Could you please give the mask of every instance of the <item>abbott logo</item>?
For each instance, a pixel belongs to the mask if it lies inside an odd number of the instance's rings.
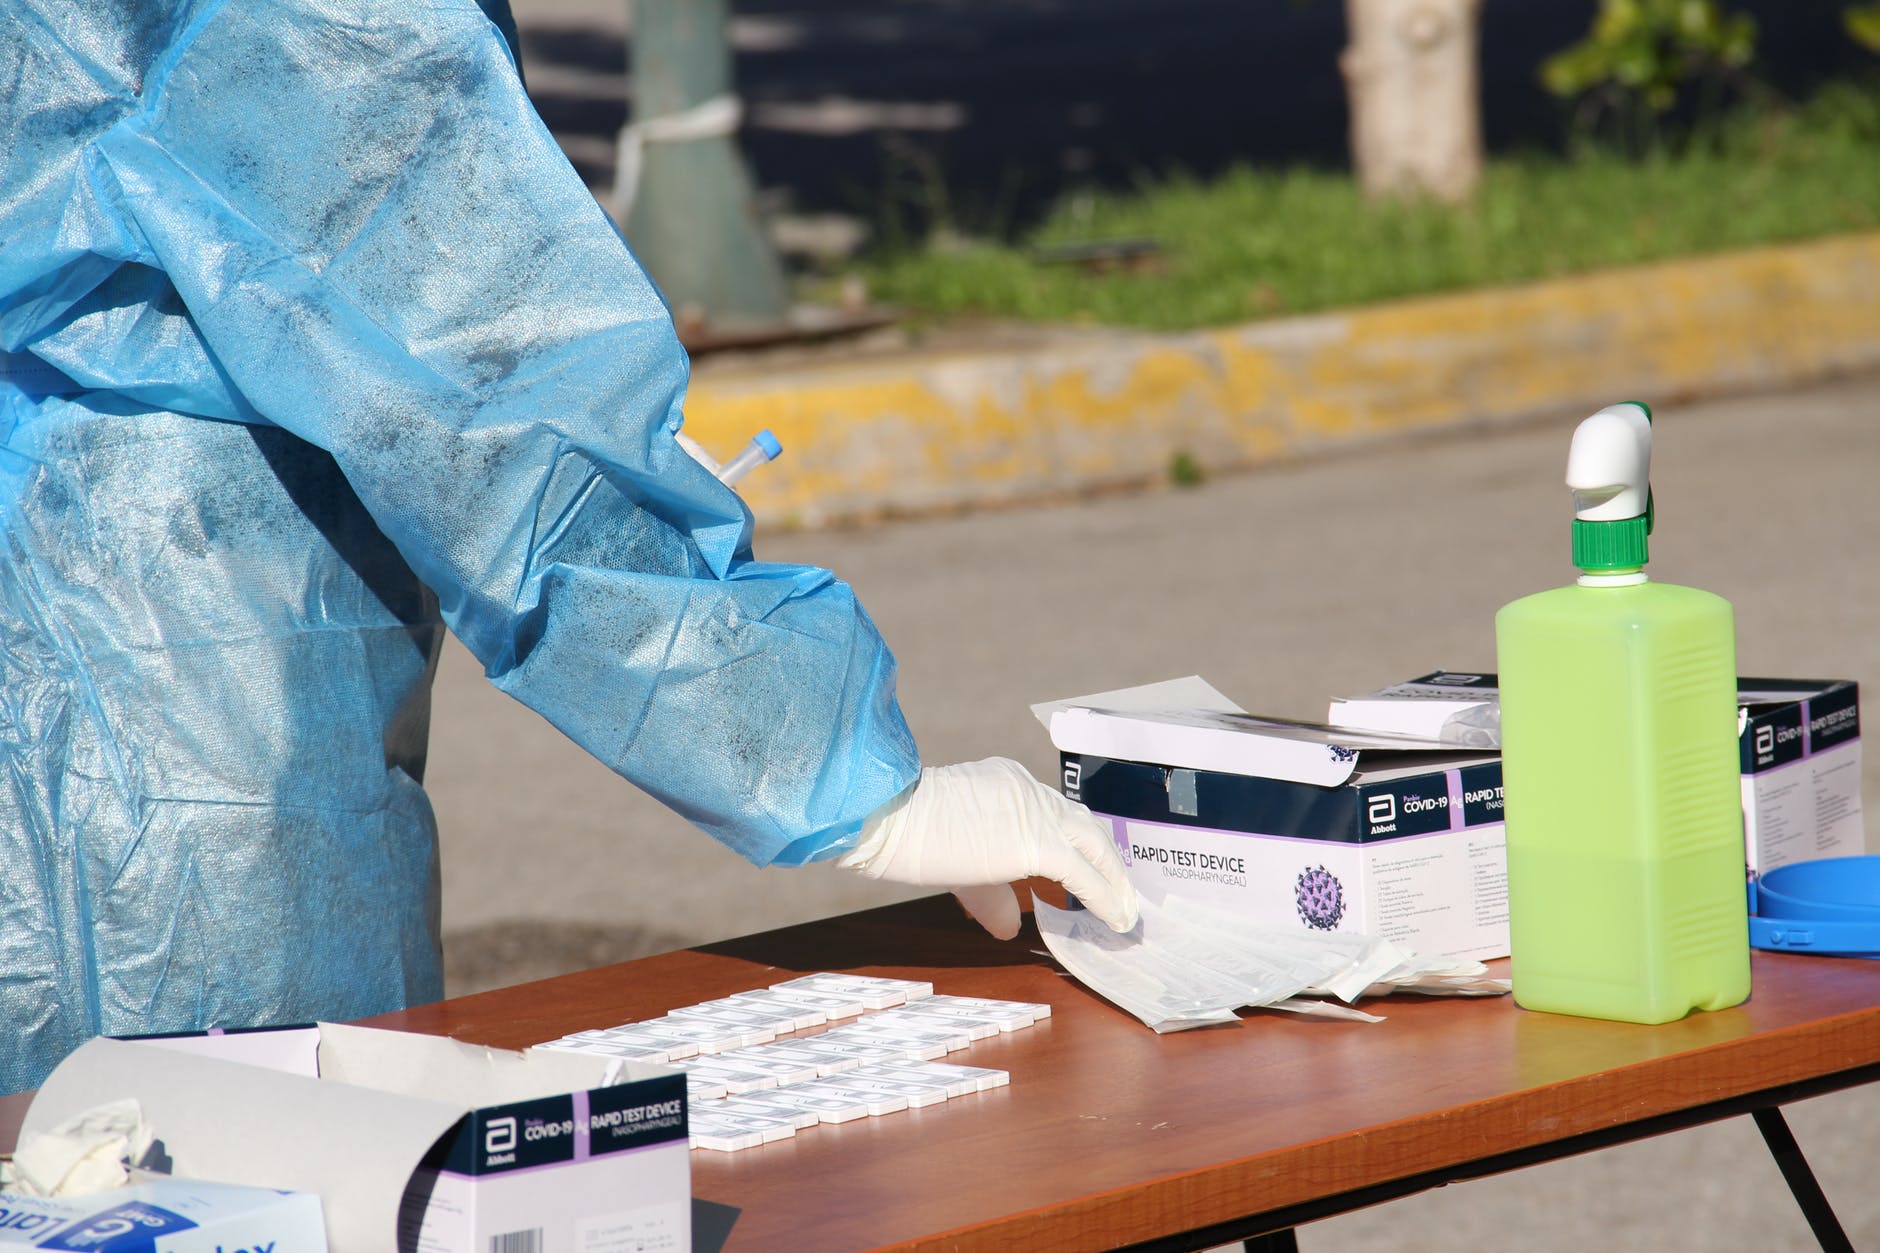
[[[512,1152],[518,1144],[517,1121],[515,1117],[509,1116],[491,1120],[487,1125],[485,1133],[485,1152],[492,1155]]]
[[[1378,826],[1393,823],[1396,816],[1396,799],[1393,793],[1374,795],[1368,802],[1368,820],[1371,825]]]
[[[1773,725],[1765,725],[1757,728],[1755,738],[1755,752],[1760,756],[1772,753],[1775,746],[1775,734]]]
[[[1080,762],[1074,761],[1066,761],[1062,767],[1063,791],[1066,797],[1073,800],[1080,800],[1081,766]]]

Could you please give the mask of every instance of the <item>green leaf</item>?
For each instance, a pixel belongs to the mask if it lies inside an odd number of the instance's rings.
[[[1880,53],[1880,3],[1849,6],[1843,13],[1845,27],[1851,38],[1871,51]]]

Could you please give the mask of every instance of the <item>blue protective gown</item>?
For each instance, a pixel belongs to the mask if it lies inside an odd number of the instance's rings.
[[[752,561],[749,512],[675,444],[687,366],[660,298],[532,111],[504,42],[475,0],[11,0],[0,12],[0,859],[0,1091],[29,1086],[86,1036],[358,1017],[440,995],[437,843],[420,775],[442,618],[493,679],[613,768],[755,863],[806,863],[850,847],[864,817],[914,781],[919,760],[894,698],[893,660],[849,589],[822,570]]]

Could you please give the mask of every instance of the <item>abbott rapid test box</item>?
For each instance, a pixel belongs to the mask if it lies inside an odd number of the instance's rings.
[[[1746,863],[1751,874],[1818,858],[1861,855],[1865,850],[1861,792],[1861,754],[1857,683],[1845,680],[1772,679],[1738,678],[1738,732]],[[1418,734],[1455,742],[1496,744],[1497,675],[1439,671],[1359,697],[1332,701],[1327,721],[1344,727]]]
[[[327,1253],[319,1198],[310,1195],[166,1178],[154,1179],[84,1197],[40,1198],[0,1194],[0,1246],[113,1253]]]
[[[1850,681],[1819,681],[1739,678],[1739,745],[1748,868],[1753,874],[1816,858],[1862,855],[1865,851],[1861,790],[1861,753],[1857,685]]]
[[[135,1097],[181,1177],[311,1193],[323,1203],[328,1240],[334,1253],[379,1253],[396,1248],[425,1253],[688,1250],[692,1238],[685,1076],[667,1068],[582,1055],[490,1049],[437,1037],[322,1023],[313,1027],[87,1042],[53,1072],[29,1109],[21,1135],[46,1129],[106,1099]]]
[[[1109,820],[1134,884],[1153,899],[1176,898],[1204,901],[1270,925],[1376,934],[1425,955],[1489,959],[1509,952],[1500,760],[1404,737],[1335,734],[1327,727],[1251,718],[1199,679],[1191,678],[1037,706],[1060,753],[1063,791]]]

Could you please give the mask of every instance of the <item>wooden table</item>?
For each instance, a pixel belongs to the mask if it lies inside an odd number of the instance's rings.
[[[1030,925],[1017,942],[993,942],[941,896],[426,1006],[370,1020],[375,1025],[520,1047],[582,1028],[608,1026],[812,971],[835,970],[930,979],[941,993],[1049,1002],[1055,1013],[1031,1028],[979,1042],[947,1059],[1009,1070],[1011,1086],[926,1108],[799,1132],[797,1138],[734,1154],[694,1151],[694,1195],[739,1210],[726,1250],[1209,1248],[1435,1186],[1728,1117],[1880,1078],[1880,962],[1757,953],[1752,997],[1745,1005],[1654,1028],[1525,1012],[1506,999],[1455,1000],[1402,997],[1369,1004],[1389,1020],[1370,1025],[1255,1013],[1234,1026],[1159,1036],[1058,971]]]
[[[694,1194],[741,1210],[725,1249],[1111,1249],[1125,1245],[1208,1247],[1451,1182],[1765,1108],[1880,1078],[1880,962],[1757,953],[1749,1003],[1656,1028],[1524,1012],[1505,996],[1478,1002],[1401,996],[1374,1004],[1387,1023],[1345,1023],[1257,1013],[1232,1026],[1159,1036],[1056,970],[1027,919],[1020,941],[998,944],[969,922],[948,897],[937,897],[391,1014],[374,1024],[517,1047],[821,970],[928,978],[939,992],[1051,1003],[1054,1016],[1022,1031],[978,1042],[949,1060],[1010,1070],[1012,1085],[916,1110],[806,1131],[753,1151],[693,1154]]]

